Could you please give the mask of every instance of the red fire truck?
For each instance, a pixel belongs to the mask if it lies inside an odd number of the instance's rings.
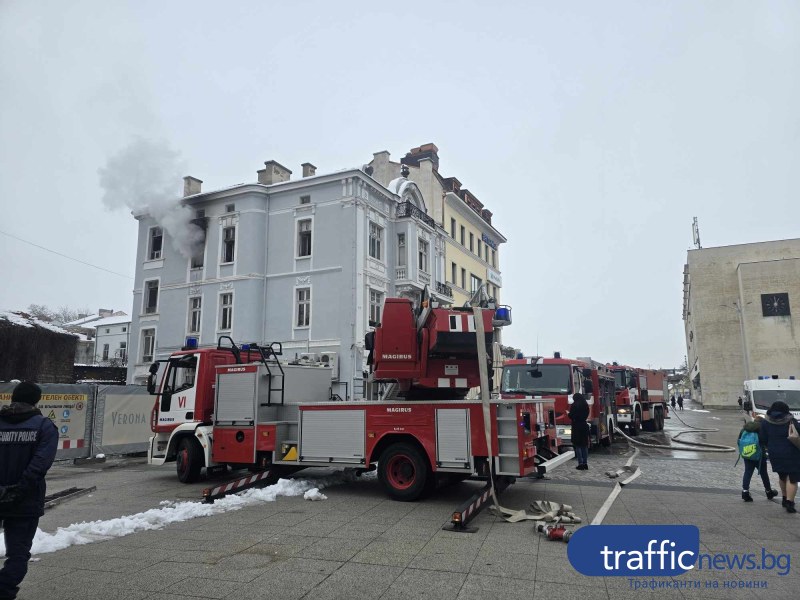
[[[611,445],[615,423],[614,392],[614,376],[606,365],[588,358],[568,359],[556,352],[552,358],[533,357],[505,360],[500,389],[502,398],[515,399],[535,398],[553,400],[555,404],[557,429],[560,449],[570,445],[571,422],[568,416],[573,394],[579,392],[584,394],[590,409],[588,422],[591,429],[590,439],[593,444]]]
[[[668,411],[666,399],[668,398],[667,379],[663,372],[655,370],[635,368],[615,363],[607,366],[614,375],[616,391],[616,409],[617,423],[621,426],[626,425],[631,436],[636,436],[643,428],[648,431],[658,431],[663,430]]]
[[[492,344],[492,326],[503,325],[509,316],[493,307],[471,309],[428,307],[415,309],[409,300],[389,298],[385,302],[382,322],[366,340],[375,381],[397,381],[402,397],[391,401],[331,401],[329,368],[288,364],[281,360],[280,344],[236,346],[230,339],[221,338],[216,349],[185,348],[169,357],[158,387],[155,380],[160,365],[153,363],[148,388],[157,398],[153,410],[149,462],[156,465],[175,460],[180,481],[197,481],[203,469],[248,468],[271,479],[308,467],[349,467],[361,471],[377,468],[379,480],[391,497],[400,500],[416,500],[434,487],[437,477],[501,476],[516,477],[542,473],[571,458],[572,454],[557,455],[554,404],[546,400],[489,400],[487,346]],[[480,384],[483,400],[466,400],[466,391]]]

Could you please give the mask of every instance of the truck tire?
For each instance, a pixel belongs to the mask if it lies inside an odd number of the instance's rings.
[[[613,424],[609,423],[607,427],[607,436],[601,440],[601,445],[605,447],[610,447],[614,442],[614,437]]]
[[[433,475],[427,460],[415,446],[407,443],[398,442],[387,447],[381,455],[378,464],[378,479],[391,498],[401,501],[414,501],[422,497],[425,493],[430,491],[429,480],[433,480]]]
[[[179,444],[176,460],[176,466],[178,478],[182,483],[192,483],[198,481],[202,467],[204,462],[202,449],[196,439],[189,437],[184,437]]]
[[[641,431],[642,422],[641,421],[641,414],[638,410],[634,413],[634,417],[632,422],[630,425],[630,432],[632,437],[638,436]]]
[[[663,431],[665,424],[665,416],[664,412],[661,408],[657,408],[657,431]]]

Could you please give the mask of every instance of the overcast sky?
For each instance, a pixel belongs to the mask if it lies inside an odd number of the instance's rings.
[[[504,284],[502,298],[515,310],[504,340],[531,353],[561,353],[656,367],[679,366],[686,352],[682,322],[682,268],[692,242],[691,221],[697,215],[704,247],[800,237],[800,2],[783,2],[550,2],[406,2],[402,3],[298,2],[145,2],[1,0],[0,7],[0,177],[2,277],[0,308],[21,309],[33,303],[130,311],[137,224],[126,210],[110,211],[103,206],[97,170],[136,136],[164,142],[182,155],[186,173],[204,179],[204,191],[253,180],[265,160],[275,159],[300,174],[300,162],[311,161],[322,172],[363,164],[384,148],[396,159],[420,143],[433,142],[440,148],[440,173],[457,178],[494,212],[494,224],[509,240],[500,253]],[[92,268],[13,239],[8,233],[124,276]]]

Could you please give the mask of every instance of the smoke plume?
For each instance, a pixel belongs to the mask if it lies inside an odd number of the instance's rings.
[[[137,137],[133,142],[108,159],[106,166],[98,170],[101,187],[104,191],[103,202],[109,209],[128,207],[133,211],[149,214],[166,232],[174,248],[189,260],[204,240],[204,231],[192,223],[193,213],[189,208],[180,203],[182,179],[181,174],[183,170],[179,153],[173,150],[163,141],[152,141]]]

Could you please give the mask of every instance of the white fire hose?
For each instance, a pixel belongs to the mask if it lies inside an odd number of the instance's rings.
[[[701,452],[736,452],[737,448],[730,446],[700,442],[689,442],[676,439],[680,436],[687,433],[703,433],[718,432],[720,429],[710,428],[700,428],[692,426],[683,421],[677,414],[673,412],[673,416],[679,420],[687,429],[680,430],[673,435],[666,435],[671,442],[686,446],[686,448],[673,446],[672,444],[654,444],[639,441],[631,437],[622,431],[619,427],[615,426],[614,430],[625,438],[626,440],[635,445],[650,448],[677,450],[683,449]]]

